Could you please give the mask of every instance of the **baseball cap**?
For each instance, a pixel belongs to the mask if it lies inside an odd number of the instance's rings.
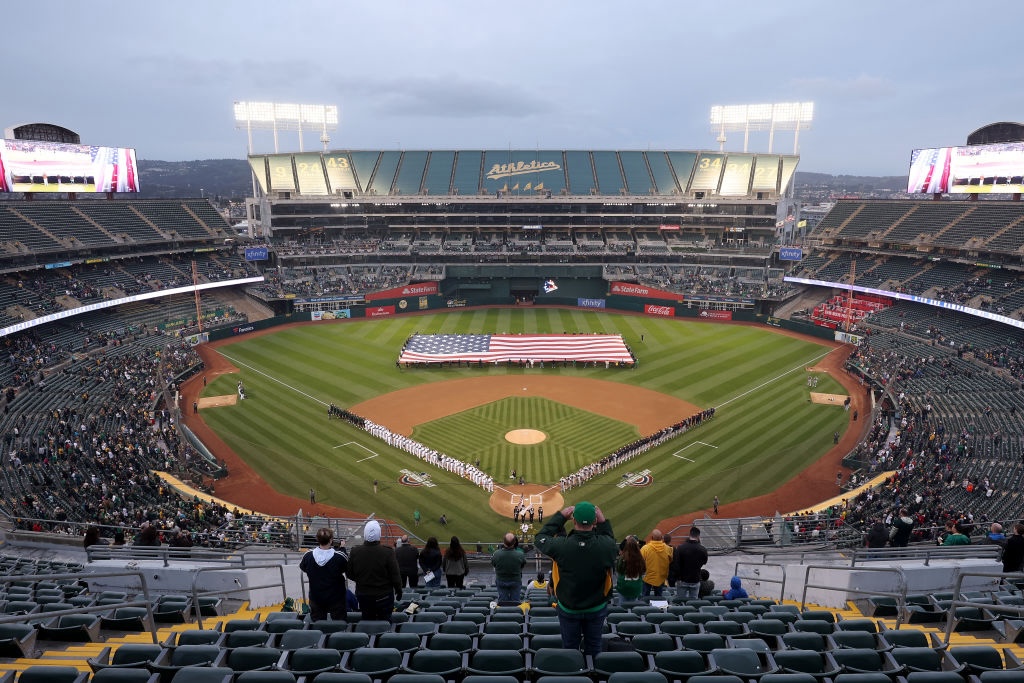
[[[596,516],[595,507],[591,502],[583,501],[574,506],[573,517],[578,523],[586,525],[593,524]]]

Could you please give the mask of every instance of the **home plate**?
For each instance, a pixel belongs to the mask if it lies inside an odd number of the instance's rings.
[[[223,395],[198,398],[198,408],[207,408],[229,406],[237,404],[238,397],[237,394],[230,394],[228,395]]]

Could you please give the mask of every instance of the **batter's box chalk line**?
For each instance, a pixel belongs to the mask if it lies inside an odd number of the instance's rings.
[[[696,461],[679,454],[695,445],[699,445],[716,449],[720,448],[715,445],[700,441],[695,441],[674,452],[672,455],[677,458],[685,460],[692,463]]]
[[[352,446],[360,448],[369,453],[371,455],[356,461],[357,463],[378,457],[379,453],[357,442],[351,441],[334,446],[333,449],[342,448]]]

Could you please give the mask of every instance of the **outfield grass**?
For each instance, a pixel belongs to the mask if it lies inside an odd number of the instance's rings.
[[[651,469],[654,482],[647,488],[618,487],[623,469],[609,473],[568,494],[569,503],[586,498],[599,504],[613,521],[617,534],[646,533],[661,519],[708,506],[715,494],[725,503],[750,497],[772,490],[832,447],[832,432],[845,430],[848,417],[840,407],[810,404],[804,369],[828,352],[828,347],[751,326],[725,325],[567,309],[524,308],[471,310],[377,320],[307,325],[221,347],[223,354],[239,366],[249,399],[231,407],[203,410],[203,418],[265,479],[282,492],[305,499],[310,487],[316,488],[318,501],[389,518],[411,527],[412,510],[421,509],[424,520],[418,535],[458,535],[464,540],[492,540],[512,526],[487,508],[487,494],[464,479],[432,470],[433,488],[410,488],[397,483],[400,469],[424,469],[419,461],[340,421],[327,421],[326,403],[347,407],[381,394],[414,385],[482,375],[565,375],[641,385],[702,406],[719,408],[715,420],[632,461],[629,470]],[[411,333],[558,332],[622,333],[640,361],[637,369],[571,368],[522,369],[501,367],[400,370],[394,364],[402,344]],[[536,462],[521,461],[534,480],[551,480],[578,467],[579,458],[598,459],[619,443],[633,439],[631,427],[566,406],[522,403],[518,400],[503,407],[504,401],[418,427],[417,437],[452,453],[478,448],[482,466],[500,482],[506,478],[517,449],[498,444],[505,430],[525,426],[511,415],[531,411],[559,429],[558,452],[533,472]],[[229,375],[212,380],[203,395],[234,393],[239,376]],[[486,423],[494,427],[488,444],[465,443]],[[844,393],[839,385],[825,375],[815,390],[824,393]],[[436,520],[443,511],[450,519],[444,530]],[[374,479],[380,482],[379,494],[372,493]]]

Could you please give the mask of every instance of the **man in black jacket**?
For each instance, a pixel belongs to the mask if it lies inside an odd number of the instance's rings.
[[[381,544],[381,530],[379,522],[371,520],[366,523],[364,530],[364,543],[352,549],[349,559],[348,575],[356,584],[356,594],[362,614],[362,620],[389,620],[394,609],[395,601],[402,598],[402,584],[394,549]]]
[[[418,575],[419,569],[418,564],[419,552],[417,548],[411,544],[407,535],[403,535],[400,540],[400,545],[396,548],[395,553],[399,568],[402,585],[414,588],[418,586]]]
[[[1004,572],[1019,572],[1024,570],[1024,524],[1016,523],[1014,526],[1014,532],[1008,539],[1002,556]]]
[[[694,526],[690,529],[688,538],[674,549],[670,572],[677,581],[676,597],[680,599],[698,599],[701,579],[700,569],[708,562],[708,556],[706,548],[700,542],[700,529]]]
[[[902,508],[899,512],[899,516],[893,521],[893,529],[891,533],[891,547],[907,547],[909,543],[913,529],[915,525],[915,521],[906,508]]]

